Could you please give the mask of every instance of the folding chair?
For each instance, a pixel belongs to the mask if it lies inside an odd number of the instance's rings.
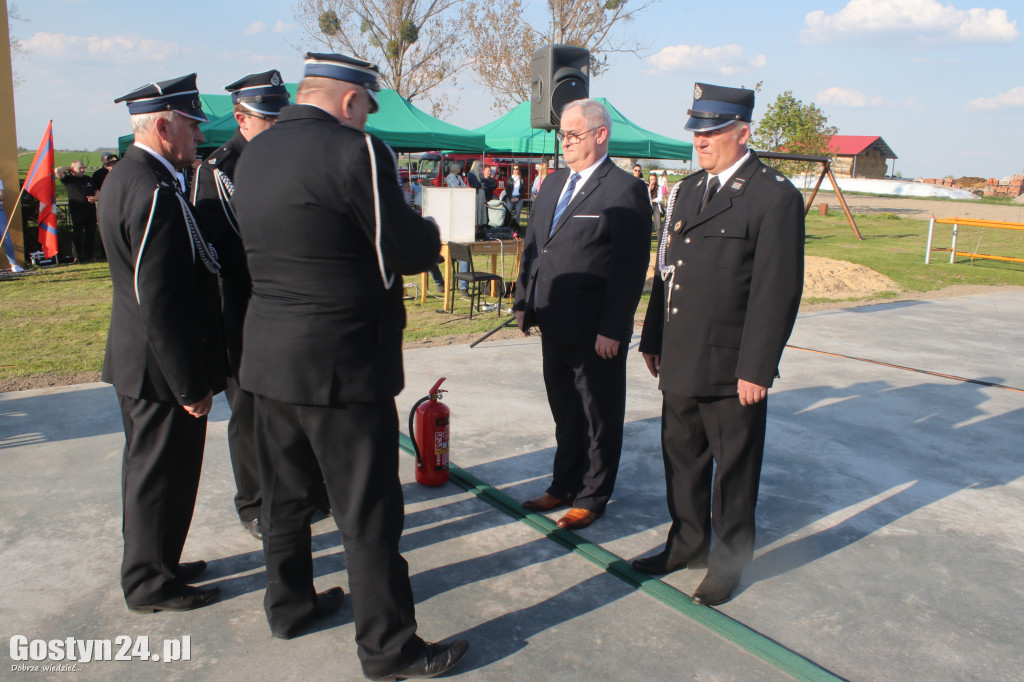
[[[471,251],[468,244],[453,242],[448,242],[449,256],[453,262],[457,261],[468,262],[469,266],[468,272],[453,272],[454,279],[458,281],[465,281],[467,285],[467,290],[470,300],[470,320],[475,309],[479,308],[484,286],[488,286],[495,281],[499,287],[499,294],[504,294],[504,281],[501,276],[493,273],[475,271]],[[454,312],[454,304],[456,287],[453,282],[451,288],[451,299],[449,308]],[[500,315],[500,304],[495,307]]]

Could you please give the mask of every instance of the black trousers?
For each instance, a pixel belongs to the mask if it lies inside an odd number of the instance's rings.
[[[121,582],[128,607],[136,607],[164,600],[180,592],[181,584],[175,577],[192,518],[202,466],[207,419],[191,417],[179,404],[136,399],[118,394],[126,440],[123,459],[122,478],[124,552],[121,573]]]
[[[718,397],[694,397],[663,393],[662,443],[666,480],[668,506],[672,521],[666,548],[670,556],[683,560],[705,554],[711,544],[711,527],[718,538],[710,555],[709,572],[737,578],[752,558],[755,539],[755,511],[764,446],[767,408],[767,400],[748,406],[741,406],[737,395]]]
[[[83,262],[93,259],[95,237],[97,225],[97,218],[95,209],[78,212],[72,212],[72,252],[73,258]]]
[[[233,376],[228,376],[225,391],[231,410],[231,414],[227,429],[229,452],[236,488],[234,503],[240,519],[243,524],[260,517],[262,501],[253,412],[254,406],[253,396],[239,387],[237,381]]]
[[[554,459],[552,482],[547,492],[557,498],[574,501],[573,506],[602,514],[612,494],[617,474],[622,447],[626,380],[626,349],[623,344],[615,358],[607,360],[597,356],[593,343],[576,344],[558,343],[542,335],[543,374],[549,404],[556,426],[556,451]]]
[[[255,415],[264,501],[262,523],[268,582],[264,605],[272,633],[287,632],[309,619],[315,606],[310,522],[320,497],[321,471],[344,546],[359,657],[366,676],[385,676],[405,666],[421,653],[425,644],[416,634],[414,605],[407,564],[398,549],[404,523],[404,500],[398,474],[398,421],[394,400],[329,407],[292,405],[255,394]]]

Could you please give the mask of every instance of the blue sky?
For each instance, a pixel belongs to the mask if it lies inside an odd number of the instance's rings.
[[[644,58],[612,54],[612,68],[591,83],[591,94],[609,98],[627,117],[658,133],[689,140],[682,128],[695,81],[750,87],[761,81],[754,122],[781,92],[791,90],[798,99],[816,103],[844,135],[881,135],[898,156],[894,169],[905,177],[979,176],[997,177],[1024,172],[1024,6],[1019,0],[821,0],[810,1],[736,0],[726,3],[662,0],[625,29],[651,46]],[[278,68],[289,83],[301,78],[302,49],[312,49],[294,20],[289,0],[217,0],[210,2],[147,3],[106,0],[20,0],[17,8],[26,21],[12,21],[12,33],[24,42],[28,52],[13,63],[24,83],[15,91],[18,145],[35,149],[51,117],[57,148],[92,148],[116,145],[116,138],[130,129],[126,109],[111,100],[146,82],[197,71],[202,92],[223,93],[223,86],[248,73]],[[499,116],[489,108],[491,99],[466,70],[450,93],[460,104],[447,121],[470,129]]]

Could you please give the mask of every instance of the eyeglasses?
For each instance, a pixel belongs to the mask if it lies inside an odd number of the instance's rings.
[[[585,138],[587,134],[603,126],[599,126],[582,132],[583,133],[569,133],[562,131],[556,132],[556,138],[561,142],[565,144],[573,145],[577,144]]]
[[[251,111],[247,111],[243,113],[247,116],[270,122],[276,122],[278,117],[275,115],[267,115],[256,113]]]

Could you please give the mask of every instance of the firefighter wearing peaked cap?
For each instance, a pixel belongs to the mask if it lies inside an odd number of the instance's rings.
[[[278,70],[271,70],[246,76],[224,87],[231,95],[238,129],[229,141],[213,152],[197,169],[192,188],[192,202],[200,215],[204,229],[215,247],[221,264],[220,289],[224,331],[230,373],[227,379],[226,394],[232,410],[228,425],[229,452],[236,486],[235,507],[242,525],[257,539],[261,539],[260,512],[262,501],[252,419],[252,397],[238,387],[237,380],[242,348],[242,330],[251,290],[251,284],[243,246],[231,200],[235,167],[248,142],[274,124],[282,108],[290,104],[289,93]]]
[[[233,198],[252,280],[252,296],[245,321],[240,385],[254,394],[257,443],[264,494],[262,526],[268,583],[264,604],[272,635],[290,639],[341,604],[340,587],[315,594],[309,523],[316,506],[321,471],[345,548],[358,655],[367,678],[432,677],[455,665],[468,646],[464,640],[437,646],[418,637],[407,563],[398,550],[405,512],[398,472],[398,422],[394,399],[404,386],[401,350],[405,314],[402,299],[402,276],[425,271],[436,262],[441,242],[436,226],[418,216],[404,200],[392,151],[382,142],[364,132],[367,116],[376,109],[377,68],[368,62],[343,55],[308,54],[295,105],[283,109],[276,125],[249,142],[237,166]]]
[[[225,363],[217,291],[218,261],[180,187],[178,173],[194,160],[196,144],[203,139],[197,125],[206,120],[199,102],[195,73],[177,79],[150,83],[114,101],[127,103],[136,140],[104,181],[99,223],[111,275],[113,302],[102,378],[116,388],[125,428],[122,486],[124,554],[120,577],[127,606],[140,612],[191,610],[214,600],[217,588],[198,588],[188,585],[205,569],[205,562],[180,562],[192,516],[202,464],[207,418],[214,394],[224,389]]]
[[[754,104],[754,91],[697,83],[686,129],[692,131],[701,171],[679,181],[670,194],[667,219],[659,239],[658,266],[639,350],[663,391],[662,439],[671,526],[664,551],[632,562],[635,569],[658,575],[690,566],[708,566],[707,574],[691,598],[699,604],[714,605],[730,600],[752,555],[755,538],[754,516],[764,444],[768,390],[777,376],[780,358],[795,321],[803,286],[804,211],[800,194],[786,178],[764,164],[747,147]]]

